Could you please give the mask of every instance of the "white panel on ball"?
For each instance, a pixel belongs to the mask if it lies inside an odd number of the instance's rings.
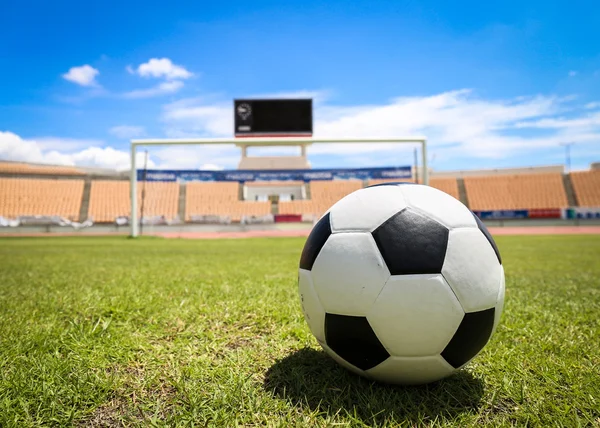
[[[333,205],[329,211],[331,214],[331,222],[332,232],[347,231],[372,231],[382,224],[386,220],[406,207],[405,201],[401,191],[398,186],[378,186],[358,190],[346,196]]]
[[[453,197],[442,191],[432,187],[421,185],[404,185],[399,187],[402,192],[408,205],[418,209],[427,214],[432,218],[449,228],[468,227],[476,228],[477,224],[470,210],[463,204]]]
[[[377,366],[367,371],[367,376],[375,380],[386,383],[401,384],[410,385],[427,383],[439,380],[449,376],[456,370],[439,355],[434,356],[420,357],[391,357]]]
[[[325,312],[314,289],[312,281],[311,272],[300,268],[299,273],[299,291],[302,309],[306,320],[312,333],[321,344],[325,342],[324,326]]]
[[[502,268],[490,243],[479,229],[463,229],[450,230],[447,250],[442,272],[443,276],[452,288],[466,313],[495,307],[501,282]]]
[[[505,278],[504,269],[501,265],[501,274],[500,289],[498,294],[496,306],[494,316],[494,323],[492,332],[492,336],[494,334],[500,321],[504,306],[505,294]]]
[[[314,287],[321,303],[326,312],[344,315],[365,316],[380,292],[390,275],[371,233],[341,233],[331,235],[319,253],[311,270]]]
[[[420,275],[392,276],[388,281],[367,315],[367,319],[381,342],[391,355],[407,357],[420,356],[429,356],[441,353],[453,336],[460,324],[464,316],[464,312],[452,290],[440,274],[424,274]]]

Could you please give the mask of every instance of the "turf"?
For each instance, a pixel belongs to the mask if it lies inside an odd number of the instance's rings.
[[[0,239],[0,426],[332,426],[600,426],[600,238],[582,236],[498,237],[506,272],[507,286],[505,310],[499,330],[481,354],[462,372],[435,384],[419,387],[393,387],[372,383],[347,372],[320,350],[303,319],[296,290],[297,267],[303,239],[258,239],[211,241],[105,238]]]

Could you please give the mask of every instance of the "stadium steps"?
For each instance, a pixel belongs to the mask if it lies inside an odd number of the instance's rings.
[[[178,217],[183,221],[185,221],[186,205],[186,184],[184,183],[180,183],[179,187],[178,206]]]
[[[579,205],[577,199],[572,182],[570,174],[563,174],[563,183],[565,190],[569,206],[573,207]]]
[[[458,189],[459,193],[459,199],[465,206],[469,207],[468,198],[465,185],[464,180],[462,177],[458,177],[457,180]]]
[[[86,179],[84,182],[84,186],[80,208],[79,215],[79,222],[83,222],[88,219],[89,211],[90,194],[91,188],[91,179]]]

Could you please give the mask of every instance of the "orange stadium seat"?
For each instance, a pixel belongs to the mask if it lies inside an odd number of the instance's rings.
[[[452,196],[457,199],[460,199],[459,195],[458,184],[457,179],[453,177],[449,178],[439,178],[432,177],[430,180],[430,186],[442,191]]]
[[[545,209],[564,208],[569,205],[560,172],[539,174],[501,175],[470,177],[465,177],[464,181],[470,208],[474,211],[496,210]]]
[[[84,181],[77,179],[54,180],[50,179],[10,178],[0,178],[0,215],[5,217],[12,218],[23,215],[61,216],[73,221],[78,221],[83,193]]]
[[[88,216],[98,223],[113,222],[118,216],[130,216],[130,187],[128,181],[118,180],[93,180],[91,185]],[[169,220],[177,217],[179,190],[179,184],[174,182],[145,182],[146,193],[144,203],[144,217],[163,216]],[[137,185],[138,205],[138,215],[141,215],[141,197],[144,184],[140,181]]]
[[[314,181],[310,182],[311,196],[311,200],[279,201],[279,210],[280,214],[304,214],[320,216],[336,202],[345,196],[363,187],[363,182],[360,180],[340,180],[336,181]]]
[[[574,172],[570,174],[573,187],[577,201],[579,206],[584,207],[600,207],[600,170],[592,170],[588,171]]]
[[[450,195],[459,200],[458,184],[456,178],[452,177],[448,178],[444,178],[430,177],[429,181],[429,185]],[[408,182],[413,183],[416,181],[413,179],[373,179],[368,181],[368,186],[390,182]]]
[[[186,184],[186,209],[185,218],[189,221],[193,216],[208,215],[226,216],[230,217],[232,221],[240,221],[243,216],[263,216],[271,214],[271,203],[267,201],[239,201],[239,184],[234,182],[191,182]]]

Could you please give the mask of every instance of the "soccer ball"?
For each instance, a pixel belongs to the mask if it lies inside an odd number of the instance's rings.
[[[444,378],[465,366],[481,351],[495,331],[503,309],[505,286],[504,272],[498,248],[486,227],[466,206],[448,194],[429,186],[406,183],[386,183],[357,190],[335,203],[315,224],[306,242],[300,258],[298,285],[302,309],[309,328],[325,351],[342,366],[369,379],[395,384],[424,384]]]

